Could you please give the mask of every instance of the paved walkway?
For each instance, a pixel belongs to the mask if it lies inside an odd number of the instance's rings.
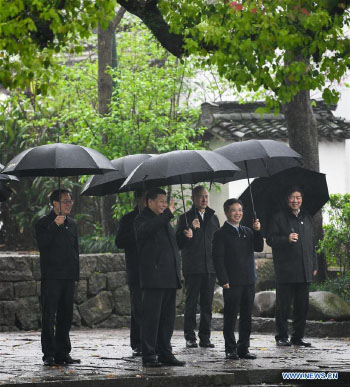
[[[338,380],[316,381],[318,385],[350,384],[350,338],[336,339],[322,339],[312,338],[312,347],[308,349],[295,347],[283,348],[276,346],[272,335],[252,334],[251,351],[259,357],[253,361],[246,360],[230,361],[224,359],[223,337],[221,332],[213,332],[212,339],[215,349],[186,349],[182,331],[175,331],[173,339],[173,349],[178,358],[187,362],[186,367],[164,367],[157,369],[144,369],[141,364],[141,359],[131,357],[131,353],[127,328],[116,330],[76,330],[71,332],[73,350],[71,356],[81,358],[82,364],[68,367],[43,367],[41,359],[40,332],[22,332],[0,333],[0,386],[13,385],[18,386],[32,384],[37,387],[76,386],[150,386],[230,386],[235,385],[276,385],[282,382],[282,371],[314,372],[327,374],[334,372],[338,373]],[[287,385],[296,383],[289,381]]]

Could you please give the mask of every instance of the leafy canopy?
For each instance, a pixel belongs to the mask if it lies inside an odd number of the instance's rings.
[[[115,0],[1,0],[0,6],[0,83],[6,88],[26,88],[33,79],[40,79],[42,84],[41,91],[45,93],[48,81],[57,66],[55,58],[62,49],[69,48],[73,54],[81,51],[81,38],[87,38],[100,21],[105,27],[114,15]]]
[[[339,82],[350,66],[350,42],[345,33],[350,23],[349,1],[322,0],[318,1],[304,0],[271,0],[267,1],[259,0],[230,1],[220,0],[184,0],[172,1],[160,0],[159,6],[164,16],[171,26],[173,32],[185,35],[185,46],[188,54],[196,56],[199,63],[217,66],[220,75],[235,83],[238,89],[244,86],[253,92],[263,88],[268,92],[270,101],[289,102],[299,91],[308,90],[323,89],[323,99],[328,102],[337,102],[338,95],[331,82]]]

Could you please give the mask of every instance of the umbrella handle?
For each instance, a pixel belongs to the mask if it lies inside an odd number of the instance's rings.
[[[247,177],[249,188],[250,195],[252,206],[253,213],[254,219],[255,221],[257,218],[255,210],[254,202],[252,192],[249,176],[248,170],[248,166],[246,160],[244,162],[247,175]]]
[[[60,201],[61,197],[61,192],[60,181],[60,177],[59,175],[58,179],[59,193],[58,191],[59,201],[59,215],[62,215],[61,208],[61,199]]]
[[[181,190],[182,198],[184,213],[186,225],[186,228],[189,229],[188,221],[187,219],[186,210],[184,198],[183,187],[181,179],[181,176],[180,178],[180,182]]]

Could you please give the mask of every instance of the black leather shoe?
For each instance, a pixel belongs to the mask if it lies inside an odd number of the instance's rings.
[[[133,357],[137,357],[142,356],[142,351],[139,349],[133,349],[132,351],[132,355]]]
[[[243,353],[239,353],[238,351],[238,354],[239,358],[252,360],[256,359],[256,355],[253,354],[248,351],[248,352]]]
[[[173,366],[183,366],[187,363],[184,361],[182,361],[178,360],[174,355],[173,357],[165,358],[159,357],[158,359],[161,363],[162,365]]]
[[[276,345],[279,346],[283,346],[288,347],[286,346],[291,346],[291,344],[289,340],[287,339],[278,339],[280,340],[276,340]]]
[[[186,347],[189,348],[197,348],[198,346],[197,342],[194,340],[186,340]]]
[[[234,351],[230,352],[226,352],[226,359],[234,360],[238,360],[239,358],[238,354]]]
[[[143,360],[142,363],[143,367],[161,367],[162,365],[162,363],[161,363],[155,359],[150,359],[148,360]]]
[[[307,347],[311,347],[311,343],[309,342],[307,342],[302,339],[293,339],[292,337],[291,342],[292,345]]]
[[[43,358],[43,362],[44,366],[52,366],[56,365],[55,360],[53,356],[50,356]]]
[[[201,341],[199,342],[199,346],[205,348],[213,348],[216,346],[210,342],[210,340],[206,341]]]
[[[55,358],[55,363],[60,365],[67,364],[80,364],[81,362],[81,360],[79,359],[74,359],[69,355],[65,356],[67,357],[61,358]]]

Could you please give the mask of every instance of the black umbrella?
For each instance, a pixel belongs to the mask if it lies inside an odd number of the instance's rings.
[[[222,179],[226,182],[232,180],[239,169],[236,165],[224,157],[212,151],[200,150],[178,150],[154,156],[146,160],[137,167],[126,180],[119,191],[128,191],[138,189],[145,189],[156,186],[181,185],[182,199],[185,213],[185,205],[182,184],[195,184],[199,182],[211,182],[217,178]]]
[[[286,145],[280,142],[272,140],[249,140],[245,141],[233,143],[217,149],[215,151],[236,164],[240,169],[242,170],[235,175],[235,180],[239,180],[244,178],[248,178],[248,183],[250,188],[250,183],[249,178],[258,177],[268,177],[285,169],[302,165],[302,156]],[[251,194],[251,199],[253,210],[254,212],[254,202]]]
[[[110,161],[103,155],[97,151],[90,148],[72,144],[57,143],[51,144],[43,145],[28,149],[15,156],[6,166],[2,173],[23,177],[28,176],[54,176],[58,177],[83,175],[88,174],[101,174],[106,172],[115,170]]]
[[[15,156],[6,166],[2,173],[26,177],[49,176],[58,177],[58,186],[60,190],[60,177],[71,176],[75,176],[89,174],[101,174],[106,172],[115,170],[110,161],[103,155],[97,151],[90,148],[72,144],[56,143],[43,145],[28,149]]]
[[[135,154],[133,155],[128,155],[111,161],[112,164],[116,171],[109,172],[102,175],[97,175],[91,176],[88,180],[86,184],[81,192],[81,195],[85,195],[100,196],[117,193],[119,189],[126,179],[134,169],[144,161],[153,156],[149,154]]]
[[[11,175],[3,174],[0,172],[0,181],[6,182],[13,181],[17,181],[17,182],[20,180],[16,177]],[[3,166],[0,162],[0,170],[1,172],[4,168],[4,164]]]
[[[293,186],[298,186],[304,193],[302,207],[312,216],[329,200],[329,196],[326,178],[325,174],[320,173],[299,167],[294,167],[282,171],[270,177],[264,177],[255,179],[250,186],[255,199],[255,206],[256,214],[260,221],[263,232],[265,233],[268,225],[268,220],[273,213],[286,206],[285,200],[288,189]],[[249,187],[239,196],[244,205],[244,215],[242,223],[250,226],[254,215],[253,208],[251,204]]]

